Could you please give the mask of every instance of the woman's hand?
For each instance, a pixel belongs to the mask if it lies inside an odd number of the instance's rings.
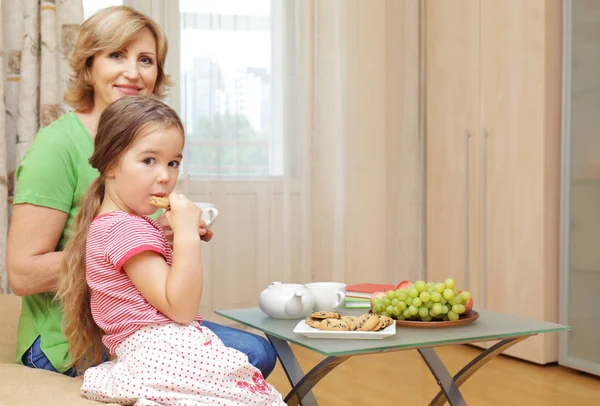
[[[165,213],[163,212],[156,220],[161,227],[170,246],[173,247],[173,236],[174,234],[172,229],[167,220]],[[208,242],[212,239],[213,233],[212,231],[207,229],[205,221],[201,221],[198,233],[202,241]]]

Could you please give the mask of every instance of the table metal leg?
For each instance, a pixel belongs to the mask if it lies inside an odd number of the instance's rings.
[[[503,352],[507,349],[531,336],[530,335],[513,338],[503,339],[480,354],[459,371],[452,379],[452,385],[458,392],[458,388],[471,377],[471,376],[492,359]],[[442,388],[429,404],[431,406],[443,406],[447,399],[451,405],[465,403],[452,403],[452,401],[438,380],[441,388]],[[419,350],[419,351],[427,363],[428,361],[421,351],[428,349]],[[438,379],[436,373],[432,370],[433,375]],[[436,353],[435,356],[440,363],[441,363]],[[444,367],[445,372],[447,372]]]
[[[452,377],[433,348],[422,348],[417,350],[426,363],[441,389],[429,404],[431,406],[443,406],[447,400],[451,406],[466,406],[467,404],[458,388],[476,372],[493,358],[507,349],[531,336],[527,335],[514,338],[503,339],[480,354]],[[273,346],[281,363],[285,373],[292,387],[291,391],[285,396],[284,400],[288,406],[319,406],[311,390],[316,384],[333,369],[353,355],[349,355],[328,357],[315,366],[305,375],[287,341],[281,339],[277,337],[265,334]]]
[[[332,370],[346,360],[352,355],[336,356],[332,356],[328,357],[315,366],[305,375],[302,370],[287,341],[265,334],[273,346],[281,363],[285,373],[292,387],[291,391],[285,396],[284,400],[288,406],[296,405],[311,406],[317,406],[318,404],[311,390],[318,382]]]
[[[445,396],[444,401],[447,399],[450,405],[451,406],[467,406],[466,402],[450,374],[433,348],[420,348],[418,351],[426,363]]]

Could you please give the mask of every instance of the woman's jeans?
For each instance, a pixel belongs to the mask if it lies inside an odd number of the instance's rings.
[[[260,336],[248,332],[207,321],[203,321],[202,326],[209,328],[214,334],[218,336],[225,345],[246,354],[251,364],[260,370],[265,378],[271,373],[276,363],[276,355],[274,349],[266,339]],[[41,350],[40,345],[41,338],[39,336],[22,357],[22,361],[25,366],[57,372],[46,356]],[[73,377],[77,375],[76,370],[73,368],[63,373],[64,374]],[[103,362],[109,359],[107,352],[103,356]]]

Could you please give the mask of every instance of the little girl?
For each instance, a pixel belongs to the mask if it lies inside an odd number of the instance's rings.
[[[188,405],[209,404],[232,405],[284,405],[281,396],[248,361],[246,355],[223,345],[219,338],[201,324],[202,318],[197,312],[203,291],[201,243],[198,233],[201,211],[185,196],[172,193],[177,181],[184,143],[183,127],[176,113],[157,99],[143,96],[128,96],[113,102],[101,115],[95,141],[95,150],[89,162],[100,174],[83,198],[73,234],[66,248],[58,296],[63,306],[71,362],[81,371],[85,370],[82,394],[93,400],[131,405]],[[175,235],[172,251],[158,224],[146,217],[157,210],[149,202],[151,196],[170,197],[170,210],[165,214]],[[102,344],[117,358],[94,367],[101,362]]]

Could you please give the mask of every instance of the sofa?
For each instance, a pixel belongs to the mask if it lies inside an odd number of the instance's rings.
[[[81,378],[72,378],[57,373],[41,370],[31,369],[15,363],[16,334],[21,305],[21,299],[14,295],[0,295],[0,406],[42,405],[47,406],[58,405],[62,406],[95,405],[107,405],[103,403],[91,401],[81,396],[79,390],[82,382]]]

